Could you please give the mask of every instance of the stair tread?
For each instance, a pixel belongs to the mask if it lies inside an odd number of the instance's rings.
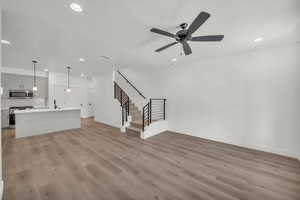
[[[140,117],[141,113],[137,112],[130,112],[131,115],[139,115]]]
[[[142,124],[142,120],[135,120],[130,123],[141,124]]]

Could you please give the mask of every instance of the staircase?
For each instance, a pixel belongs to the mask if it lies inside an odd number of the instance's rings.
[[[114,80],[114,98],[118,100],[121,106],[122,124],[121,131],[124,132],[128,129],[141,133],[141,138],[146,139],[146,138],[157,134],[165,130],[166,130],[167,124],[165,110],[166,99],[156,98],[147,98],[128,80],[126,76],[119,71],[116,71],[114,77],[118,76]]]
[[[133,102],[130,99],[129,106],[129,115],[131,116],[131,120],[130,125],[128,128],[129,129],[137,132],[141,132],[141,131],[143,128],[143,120],[141,111],[138,110],[137,106],[135,106]]]

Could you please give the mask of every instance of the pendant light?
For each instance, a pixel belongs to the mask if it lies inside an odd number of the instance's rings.
[[[35,91],[37,91],[38,90],[36,82],[36,65],[37,61],[35,60],[31,61],[33,62],[34,68],[34,81],[32,90]]]
[[[70,76],[69,78],[70,74],[70,71],[71,67],[67,67],[67,73],[68,77],[67,82],[67,87],[66,91],[69,92],[71,92],[70,83]]]

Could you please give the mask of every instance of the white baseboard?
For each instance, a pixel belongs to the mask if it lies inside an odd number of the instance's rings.
[[[251,149],[255,150],[262,151],[279,155],[293,158],[298,159],[300,162],[300,153],[294,152],[289,151],[284,149],[277,149],[269,147],[264,147],[262,146],[245,143],[238,143],[229,141],[222,138],[210,137],[202,137],[202,136],[189,133],[186,133],[182,131],[179,132],[175,130],[169,130],[172,132],[181,134],[186,135],[197,137],[205,139],[223,143],[237,146]]]
[[[0,199],[2,200],[3,198],[4,186],[4,182],[2,179],[0,182]]]
[[[166,120],[160,120],[162,121],[157,121],[152,123],[147,127],[146,128],[144,132],[141,132],[141,137],[142,139],[146,139],[153,136],[161,133],[167,130],[168,130],[168,121]]]

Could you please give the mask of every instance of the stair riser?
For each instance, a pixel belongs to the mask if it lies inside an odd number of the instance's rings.
[[[135,121],[143,119],[140,117],[132,117],[132,121]]]
[[[131,123],[131,127],[132,126],[136,128],[142,129],[142,125],[141,124]]]
[[[133,116],[142,116],[140,112],[130,112],[129,114]]]
[[[130,113],[131,116],[138,116],[142,117],[141,113]]]
[[[142,115],[139,113],[133,113],[135,114],[131,113],[130,112],[130,116],[140,118],[142,118]]]
[[[129,109],[129,112],[132,113],[140,113],[140,111],[138,110]]]

